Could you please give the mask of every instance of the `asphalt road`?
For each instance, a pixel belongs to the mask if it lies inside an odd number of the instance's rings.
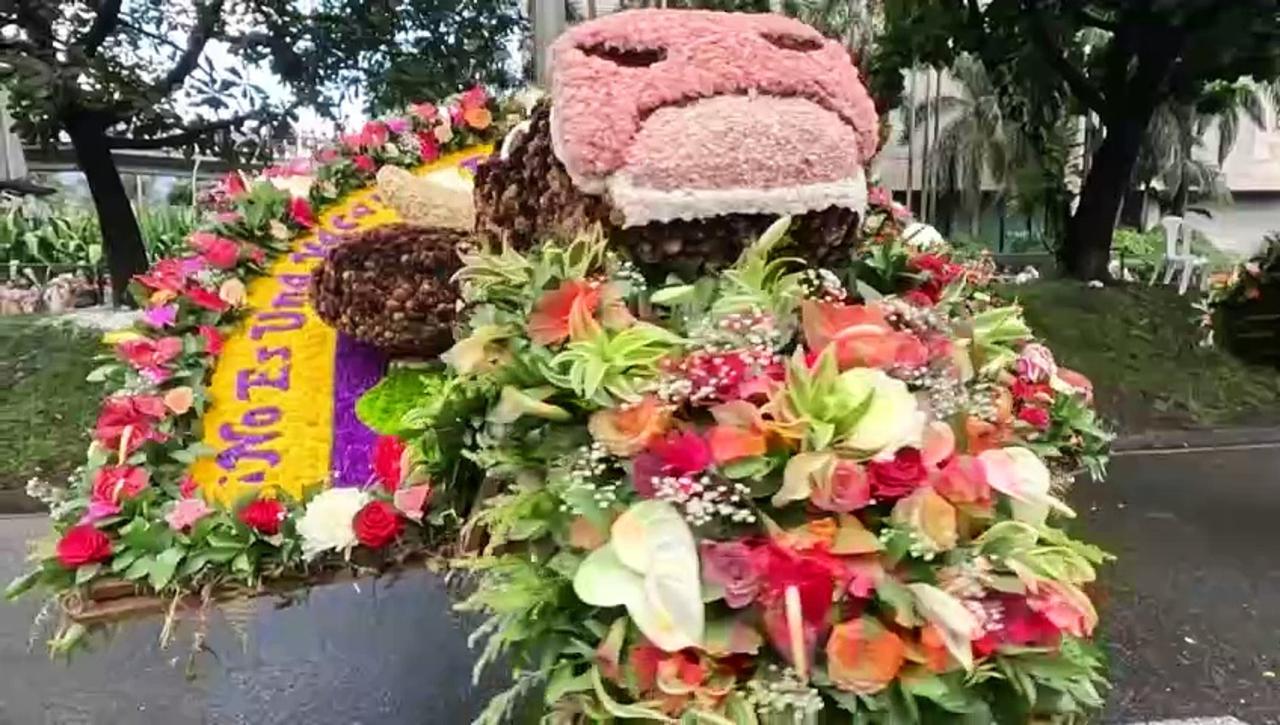
[[[125,625],[111,642],[68,663],[50,662],[42,650],[27,650],[34,603],[0,606],[0,725],[65,724],[187,725],[191,724],[430,725],[469,722],[493,686],[471,687],[465,623],[448,613],[448,598],[440,582],[421,573],[388,587],[337,585],[315,591],[305,605],[277,611],[264,604],[250,630],[247,651],[225,626],[215,625],[211,644],[218,656],[201,659],[201,676],[190,682],[183,677],[181,642],[169,652],[156,651],[157,623]],[[1106,574],[1101,591],[1105,640],[1112,655],[1116,682],[1105,720],[1116,723],[1231,714],[1253,725],[1280,723],[1280,543],[1280,449],[1118,458],[1108,484],[1079,483],[1072,495],[1085,535],[1122,557]],[[0,580],[19,570],[23,541],[43,528],[38,518],[0,519]]]

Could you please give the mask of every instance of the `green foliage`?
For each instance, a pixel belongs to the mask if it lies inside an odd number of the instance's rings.
[[[1092,110],[1111,131],[1145,127],[1159,107],[1213,106],[1220,86],[1250,75],[1264,84],[1280,76],[1280,30],[1275,22],[1275,0],[1246,0],[1228,3],[1211,0],[1184,0],[1153,5],[1115,0],[997,0],[983,4],[954,0],[913,0],[886,4],[886,30],[872,60],[873,85],[887,87],[892,98],[901,94],[900,72],[919,63],[935,67],[952,66],[958,53],[969,52],[979,58],[1000,94],[1002,115],[1022,129],[1037,161],[1017,186],[1030,192],[1021,204],[1048,210],[1054,237],[1059,237],[1071,196],[1062,173],[1071,158],[1073,111]],[[1084,183],[1115,185],[1101,174],[1131,176],[1131,168],[1114,169],[1095,162]],[[1073,238],[1066,257],[1078,259],[1091,253],[1085,245],[1098,241]],[[1118,185],[1111,200],[1094,202],[1109,209],[1119,205],[1124,188]],[[1191,159],[1184,132],[1176,145],[1179,159]],[[1187,163],[1174,159],[1177,176],[1185,181]]]
[[[0,206],[0,264],[13,263],[35,265],[72,265],[95,266],[103,261],[102,235],[96,215],[91,210],[69,205],[51,203],[34,197],[21,197],[5,200]],[[185,245],[186,239],[196,226],[196,215],[190,208],[161,206],[157,207],[143,207],[138,217],[146,249],[153,258],[172,256]]]
[[[176,256],[185,249],[187,237],[195,230],[198,221],[195,210],[188,205],[173,206],[141,206],[137,215],[145,246],[152,259],[158,259]]]
[[[222,155],[252,153],[270,142],[271,122],[280,118],[266,92],[233,66],[211,63],[201,57],[209,40],[225,41],[233,54],[245,57],[269,52],[270,43],[285,39],[286,29],[300,17],[291,2],[264,0],[236,3],[157,0],[106,4],[39,0],[24,4],[28,10],[4,20],[15,24],[21,40],[0,46],[0,80],[11,89],[11,111],[24,138],[50,144],[73,118],[98,128],[109,148],[157,148],[193,146]],[[247,128],[263,134],[216,134],[209,131]],[[245,27],[260,31],[252,35],[236,35]]]
[[[361,422],[381,435],[399,435],[407,429],[403,417],[425,399],[433,399],[445,383],[444,378],[438,371],[430,371],[414,367],[395,367],[376,385],[364,393],[357,402],[354,410]]]
[[[86,444],[84,430],[93,424],[99,403],[99,385],[85,380],[95,366],[94,357],[100,349],[99,335],[94,332],[65,325],[52,325],[45,317],[0,317],[0,412],[0,489],[21,489],[30,477],[37,476],[55,484],[63,484],[83,455]],[[32,425],[41,420],[45,425]]]
[[[309,67],[295,85],[328,103],[363,96],[371,113],[391,111],[426,98],[443,98],[458,89],[477,82],[495,89],[511,89],[519,79],[513,72],[510,50],[526,26],[518,3],[511,0],[422,0],[410,3],[371,3],[364,0],[323,0],[315,4],[306,33]]]
[[[1093,381],[1100,412],[1130,431],[1186,426],[1272,420],[1280,408],[1280,378],[1272,368],[1247,365],[1223,350],[1200,346],[1201,330],[1188,300],[1173,289],[1140,285],[1087,289],[1083,284],[1065,281],[1047,281],[1006,289],[1006,296],[1019,299],[1028,322],[1043,334],[1061,364],[1082,372]]]
[[[102,241],[96,218],[92,213],[66,208],[60,208],[34,197],[20,197],[5,201],[0,217],[0,263],[11,263],[41,265],[75,264],[80,265],[96,265],[102,260]]]

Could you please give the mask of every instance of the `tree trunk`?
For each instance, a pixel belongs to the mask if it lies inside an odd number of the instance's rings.
[[[64,118],[64,125],[71,139],[79,167],[84,174],[92,195],[102,234],[104,249],[111,280],[113,301],[115,305],[128,304],[127,287],[133,276],[145,272],[148,266],[146,251],[137,221],[106,139],[106,126],[91,115],[77,114]]]
[[[1153,111],[1149,110],[1144,113],[1132,114],[1107,124],[1105,139],[1094,156],[1092,165],[1081,190],[1079,205],[1070,220],[1063,249],[1063,260],[1066,273],[1073,277],[1084,280],[1107,280],[1110,249],[1116,221],[1140,151],[1140,147]]]

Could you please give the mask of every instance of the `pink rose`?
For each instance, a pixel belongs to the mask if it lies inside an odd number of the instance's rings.
[[[404,118],[391,118],[386,121],[386,128],[392,133],[398,135],[402,134],[408,131],[410,127],[409,121]]]
[[[841,459],[832,468],[830,475],[820,477],[811,494],[811,501],[817,508],[838,513],[848,513],[866,507],[871,501],[871,481],[865,470],[857,462]]]
[[[724,587],[724,598],[729,607],[736,609],[747,607],[755,601],[760,587],[760,577],[755,565],[751,547],[739,541],[723,542],[705,540],[700,543],[700,551],[704,577],[708,582]]]
[[[1051,421],[1050,414],[1045,409],[1041,408],[1028,406],[1023,408],[1017,415],[1018,419],[1041,431],[1046,430],[1050,425]]]
[[[1031,382],[1046,382],[1057,374],[1058,368],[1052,352],[1042,344],[1036,343],[1028,343],[1022,350],[1020,355],[1015,364],[1015,368],[1019,376]]]
[[[174,531],[184,531],[212,512],[202,498],[185,498],[176,502],[173,508],[165,517],[166,521]]]

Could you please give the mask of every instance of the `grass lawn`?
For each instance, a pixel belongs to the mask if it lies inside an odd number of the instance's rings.
[[[0,489],[24,489],[27,480],[33,476],[59,482],[84,459],[88,441],[87,429],[94,423],[103,391],[101,385],[86,382],[84,378],[95,367],[92,357],[100,351],[100,333],[63,324],[50,324],[47,319],[37,316],[0,316]]]
[[[1173,288],[1132,285],[1093,289],[1074,281],[1051,280],[1004,289],[1002,295],[1020,300],[1035,332],[1046,340],[1062,364],[1082,372],[1094,381],[1099,406],[1105,415],[1127,432],[1180,427],[1201,427],[1222,424],[1280,424],[1280,369],[1246,365],[1222,349],[1201,347],[1196,311],[1190,307],[1193,296],[1180,297]]]

